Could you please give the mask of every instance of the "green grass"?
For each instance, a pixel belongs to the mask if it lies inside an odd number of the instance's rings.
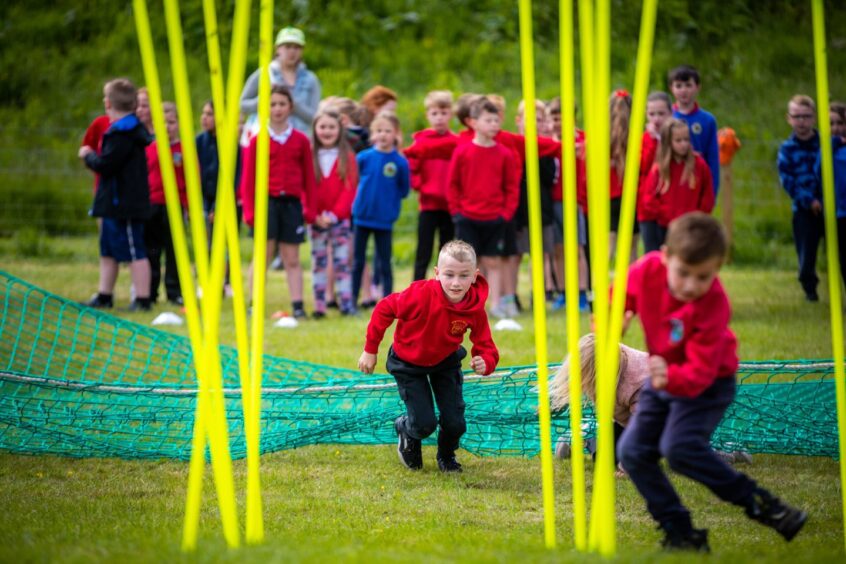
[[[211,477],[205,483],[199,552],[191,557],[180,553],[180,542],[188,466],[176,461],[134,461],[0,455],[0,561],[119,562],[197,561],[413,561],[601,561],[598,557],[579,554],[572,549],[572,504],[569,465],[557,462],[555,479],[558,549],[548,552],[543,545],[543,516],[538,459],[477,457],[460,452],[465,474],[445,477],[435,469],[433,447],[424,448],[425,470],[415,474],[400,467],[392,445],[351,447],[329,445],[272,453],[261,458],[266,543],[230,552],[223,541]],[[772,532],[748,521],[740,510],[722,503],[700,485],[674,476],[698,526],[710,528],[714,562],[818,562],[843,560],[843,539],[837,462],[831,459],[760,455],[746,470],[763,484],[809,510],[812,518],[800,536],[789,545]],[[735,328],[743,360],[831,357],[827,294],[823,283],[820,304],[806,304],[792,270],[727,267],[721,275],[733,302]],[[21,257],[15,239],[0,239],[2,269],[70,299],[86,299],[95,288],[97,279],[96,241],[92,238],[42,240],[38,257]],[[268,328],[265,351],[273,354],[353,369],[361,348],[367,317],[305,322],[295,331]],[[622,562],[687,561],[701,557],[659,554],[656,549],[659,536],[631,482],[618,480],[618,560]],[[530,317],[523,315],[524,332],[495,335],[505,365],[533,364],[534,344]],[[288,307],[283,273],[269,274],[269,311]],[[550,314],[551,359],[563,356],[564,339],[563,316]],[[400,258],[396,274],[396,288],[403,288],[411,277],[407,258]],[[245,462],[237,461],[235,467],[242,522]],[[230,311],[222,316],[223,342],[234,343]],[[122,271],[118,284],[118,302],[128,301],[128,272]],[[149,314],[117,314],[147,324],[164,306]],[[626,341],[641,347],[643,334],[634,326]],[[781,245],[780,257],[790,263],[792,249]],[[521,284],[523,303],[529,302],[525,273]],[[242,241],[247,257],[251,241]]]

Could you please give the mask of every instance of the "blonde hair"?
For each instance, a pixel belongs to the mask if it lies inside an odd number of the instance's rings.
[[[339,133],[338,140],[335,146],[338,150],[338,174],[342,181],[346,181],[347,175],[348,160],[351,150],[347,137],[345,128],[338,113],[330,108],[326,108],[318,111],[313,120],[311,129],[312,153],[313,165],[317,182],[322,181],[323,176],[319,161],[318,149],[325,148],[321,146],[316,133],[316,127],[319,120],[325,117],[336,121],[339,128]]]
[[[809,96],[801,94],[796,94],[789,100],[788,107],[789,112],[789,104],[793,104],[806,107],[815,112],[816,111],[815,104],[812,98]]]
[[[543,100],[537,99],[535,101],[536,115],[544,117],[547,113],[547,106]],[[525,107],[525,100],[521,100],[518,105],[517,109],[517,113],[520,117],[524,117]],[[559,109],[560,112],[560,106]]]
[[[468,243],[462,240],[456,239],[446,243],[439,252],[439,260],[444,257],[450,257],[461,263],[471,263],[475,266],[477,262],[477,258],[474,248]]]
[[[400,127],[400,122],[397,116],[392,112],[382,111],[375,116],[370,123],[371,128],[375,127],[374,124],[379,121],[387,121],[399,133]]]
[[[660,133],[660,142],[656,159],[659,171],[659,180],[658,193],[665,193],[670,187],[670,166],[674,156],[672,146],[673,129],[683,128],[689,131],[688,123],[676,118],[671,118],[662,125]],[[695,155],[691,143],[687,155],[680,155],[685,166],[680,179],[682,185],[687,184],[691,190],[696,190],[695,165]]]
[[[162,104],[162,108],[163,114],[172,114],[178,118],[177,106],[172,102],[168,101],[164,101]]]
[[[445,90],[435,90],[429,92],[424,99],[424,105],[425,109],[436,108],[444,108],[451,109],[453,104],[453,97],[452,92]]]
[[[583,394],[589,398],[595,405],[596,396],[595,337],[593,333],[588,333],[580,338],[579,343],[580,369]],[[550,401],[551,409],[555,412],[563,410],[570,402],[569,375],[569,366],[571,359],[567,356],[556,373],[550,385]],[[618,383],[628,366],[628,354],[625,347],[621,345],[619,364],[617,375]]]
[[[627,92],[618,90],[612,94],[610,102],[610,138],[611,142],[610,151],[610,163],[615,169],[619,178],[622,180],[624,174],[627,146],[629,131],[629,125],[632,103],[631,97]]]
[[[504,96],[495,93],[491,93],[486,95],[487,99],[494,104],[500,114],[503,115],[505,114],[506,106],[506,100]]]

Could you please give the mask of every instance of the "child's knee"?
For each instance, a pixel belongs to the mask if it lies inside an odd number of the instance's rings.
[[[423,439],[433,434],[437,427],[437,422],[433,414],[430,416],[416,416],[412,418],[409,418],[407,425],[408,425],[410,434],[416,438]]]
[[[441,430],[452,436],[457,437],[463,436],[466,431],[466,421],[462,414],[461,416],[447,417],[442,417],[440,422]]]

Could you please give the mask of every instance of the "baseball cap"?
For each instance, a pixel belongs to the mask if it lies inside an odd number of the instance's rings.
[[[291,27],[283,27],[278,33],[276,37],[275,46],[277,46],[288,43],[289,44],[294,44],[302,46],[305,46],[305,37],[303,31],[297,28]]]

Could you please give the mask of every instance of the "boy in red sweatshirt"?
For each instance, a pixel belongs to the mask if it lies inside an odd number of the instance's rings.
[[[500,356],[493,341],[485,309],[488,286],[476,267],[476,255],[471,245],[456,239],[447,244],[440,251],[434,279],[413,282],[405,291],[389,295],[377,304],[368,326],[365,347],[358,363],[359,369],[366,374],[372,373],[376,363],[379,345],[388,327],[398,319],[393,342],[388,354],[386,368],[396,379],[399,393],[406,406],[407,414],[397,418],[394,423],[398,438],[398,452],[401,462],[410,469],[417,470],[423,467],[421,441],[432,434],[439,425],[437,463],[441,472],[462,472],[462,466],[456,461],[455,454],[460,438],[466,431],[465,406],[462,393],[463,381],[461,362],[467,353],[462,344],[464,335],[469,329],[472,343],[470,367],[478,374],[485,375],[494,371]],[[436,419],[432,395],[441,417]]]
[[[807,518],[807,513],[782,502],[747,476],[726,464],[710,447],[711,435],[735,396],[735,374],[738,364],[735,336],[728,326],[730,317],[729,301],[717,276],[726,254],[727,242],[723,227],[716,219],[702,212],[690,212],[670,223],[665,245],[660,252],[647,253],[630,270],[626,299],[626,311],[640,316],[649,353],[648,366],[650,376],[641,393],[637,411],[620,439],[617,451],[623,467],[647,503],[647,509],[665,532],[663,548],[708,552],[707,529],[693,529],[689,511],[683,505],[660,465],[663,456],[671,469],[706,486],[721,499],[744,508],[748,517],[774,529],[789,541],[799,532]]]

